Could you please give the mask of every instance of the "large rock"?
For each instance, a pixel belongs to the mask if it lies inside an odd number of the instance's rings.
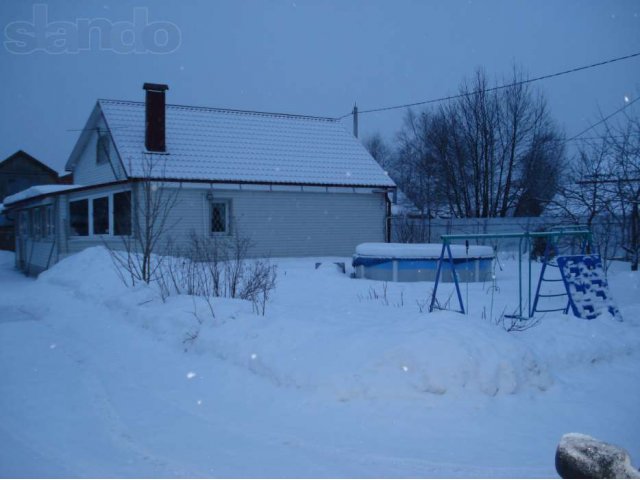
[[[640,472],[631,465],[628,453],[622,448],[599,441],[589,436],[575,433],[571,433],[563,436],[557,448],[555,460],[556,470],[562,478],[619,478],[623,479],[640,478]]]

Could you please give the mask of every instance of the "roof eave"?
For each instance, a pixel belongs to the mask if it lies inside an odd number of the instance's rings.
[[[398,189],[392,180],[392,184],[362,183],[354,183],[350,184],[344,183],[301,182],[286,182],[259,180],[225,179],[197,178],[191,178],[187,179],[183,178],[155,177],[150,179],[145,177],[129,177],[130,180],[139,182],[147,180],[168,182],[175,183],[200,183],[223,184],[269,185],[290,186],[322,187],[333,188],[361,188],[384,189]]]

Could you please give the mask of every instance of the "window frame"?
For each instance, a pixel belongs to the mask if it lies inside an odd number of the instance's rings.
[[[30,217],[28,209],[24,209],[20,211],[18,219],[18,233],[20,237],[25,238],[30,237]]]
[[[41,238],[45,239],[49,239],[55,236],[55,221],[53,205],[51,204],[46,204],[41,206],[41,219],[42,223],[41,228]]]
[[[30,231],[31,229],[31,237],[35,240],[42,238],[42,211],[41,207],[36,207],[31,209],[31,214],[30,218],[31,224]]]
[[[131,201],[130,205],[131,213],[131,219],[133,219],[133,213],[132,190],[118,190],[120,191],[98,193],[77,198],[69,199],[67,208],[68,212],[67,226],[69,233],[69,239],[74,240],[78,240],[95,239],[109,237],[115,237],[119,238],[126,237],[131,237],[133,233],[133,225],[130,226],[130,233],[119,235],[115,234],[115,224],[114,195],[121,193],[129,193]],[[88,205],[87,214],[87,235],[77,235],[72,233],[71,228],[71,217],[70,208],[71,202],[87,201]],[[94,201],[101,198],[108,198],[108,204],[107,214],[108,218],[108,232],[99,234],[94,233]]]
[[[209,225],[208,227],[210,236],[227,236],[231,235],[231,199],[219,198],[214,198],[209,200]],[[213,219],[214,205],[216,204],[223,204],[225,207],[225,231],[213,231]]]

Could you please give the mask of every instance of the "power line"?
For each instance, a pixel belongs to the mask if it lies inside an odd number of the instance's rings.
[[[485,92],[491,92],[515,86],[527,84],[542,80],[553,78],[617,62],[626,60],[640,56],[640,51],[632,54],[582,66],[554,73],[494,87],[482,90],[477,90],[470,92],[453,95],[422,101],[399,105],[375,108],[366,110],[359,110],[359,114],[378,112],[412,107],[422,105],[430,104],[469,96]],[[337,119],[343,119],[353,114],[353,111],[339,117]]]
[[[631,133],[627,135],[607,135],[593,136],[587,137],[575,138],[572,140],[565,140],[566,142],[580,140],[578,141],[591,140],[599,140],[616,139],[620,139],[630,137],[635,137],[640,136],[640,133]]]
[[[594,124],[593,124],[579,133],[566,140],[566,142],[570,142],[576,139],[585,133],[600,125],[627,108],[639,100],[640,100],[640,96],[632,101],[624,104],[622,107],[610,114]]]

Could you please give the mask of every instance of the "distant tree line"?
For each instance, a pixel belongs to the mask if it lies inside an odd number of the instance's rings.
[[[477,70],[472,78],[461,82],[456,98],[419,111],[408,110],[399,133],[388,143],[377,133],[363,140],[366,148],[391,176],[400,189],[427,220],[442,215],[467,218],[538,216],[544,212],[561,217],[565,223],[587,224],[595,233],[600,246],[617,253],[622,248],[636,270],[640,257],[640,118],[626,108],[615,120],[602,116],[599,126],[577,144],[574,155],[568,156],[564,133],[552,118],[543,94],[528,83],[521,83],[527,78],[514,66],[511,76],[501,82],[502,87],[491,86],[483,70]]]
[[[618,247],[624,250],[633,270],[637,270],[640,252],[640,117],[626,111],[618,121],[609,120],[603,121],[602,131],[599,135],[585,139],[579,146],[577,154],[568,168],[566,178],[550,205],[550,209],[577,223],[583,223],[590,227],[594,233],[601,249],[617,252]]]

